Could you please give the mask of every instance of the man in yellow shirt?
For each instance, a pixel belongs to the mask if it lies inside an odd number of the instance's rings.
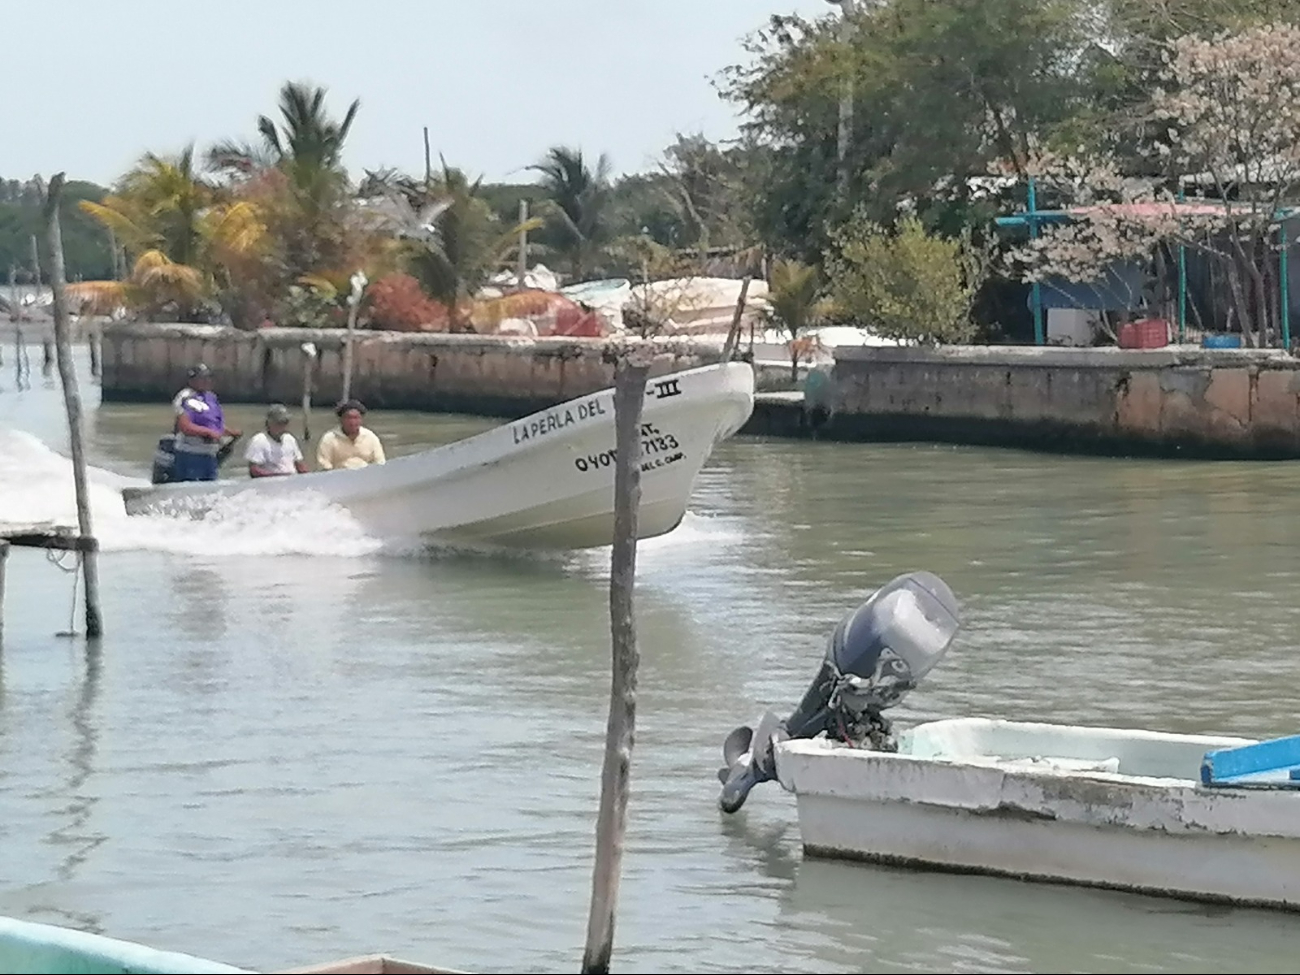
[[[365,405],[355,400],[349,400],[339,404],[335,411],[339,419],[339,427],[324,434],[319,442],[317,452],[317,464],[321,470],[354,469],[374,464],[384,464],[386,459],[380,439],[370,430],[362,425],[362,419],[366,411]]]

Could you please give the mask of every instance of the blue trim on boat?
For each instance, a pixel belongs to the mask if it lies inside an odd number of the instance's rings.
[[[1300,735],[1273,739],[1243,746],[1206,752],[1201,763],[1201,783],[1206,786],[1256,786],[1278,788],[1300,788]]]

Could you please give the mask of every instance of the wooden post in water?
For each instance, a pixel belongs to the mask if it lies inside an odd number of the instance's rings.
[[[87,638],[96,639],[102,635],[102,621],[99,605],[97,558],[87,487],[85,451],[82,440],[82,409],[71,351],[69,315],[65,287],[64,263],[59,214],[60,197],[64,182],[64,173],[58,173],[50,182],[44,206],[49,276],[53,294],[53,315],[57,362],[64,398],[69,428],[79,533],[89,543],[81,555],[85,589],[85,621]]]
[[[93,378],[101,378],[101,368],[100,355],[101,347],[100,343],[101,339],[99,325],[93,322],[86,332],[88,345],[90,364],[90,371]]]
[[[581,970],[585,973],[608,973],[612,954],[617,900],[627,816],[631,760],[635,737],[637,674],[639,659],[634,608],[634,591],[641,484],[641,445],[640,428],[649,368],[653,359],[652,346],[628,346],[617,353],[614,398],[616,433],[614,496],[614,529],[610,581],[610,608],[612,647],[612,671],[610,701],[597,828],[592,893],[585,950]]]
[[[9,552],[10,544],[7,540],[0,538],[0,648],[3,648],[4,626],[4,606],[6,565]]]

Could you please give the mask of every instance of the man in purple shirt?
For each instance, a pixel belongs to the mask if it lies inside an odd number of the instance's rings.
[[[207,366],[201,363],[188,370],[189,385],[178,394],[173,403],[176,416],[175,458],[170,481],[216,481],[218,474],[218,456],[222,439],[227,436],[237,437],[239,433],[226,427],[222,407],[212,388],[212,375]]]

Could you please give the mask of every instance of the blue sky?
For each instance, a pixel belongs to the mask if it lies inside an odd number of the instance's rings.
[[[826,0],[260,0],[40,0],[37,15],[5,38],[2,68],[9,96],[0,112],[0,177],[19,178],[65,170],[72,176],[110,183],[146,149],[169,153],[196,139],[202,146],[224,136],[251,137],[258,113],[274,114],[277,90],[285,79],[306,79],[328,87],[330,104],[339,114],[354,96],[363,101],[346,156],[353,173],[386,165],[417,171],[422,168],[422,126],[429,125],[434,154],[491,180],[532,178],[522,170],[554,143],[578,144],[588,153],[609,152],[617,172],[644,169],[680,129],[723,139],[736,131],[735,109],[718,97],[710,79],[740,57],[740,38],[777,12],[833,13]],[[53,24],[64,28],[54,64],[43,45]]]

